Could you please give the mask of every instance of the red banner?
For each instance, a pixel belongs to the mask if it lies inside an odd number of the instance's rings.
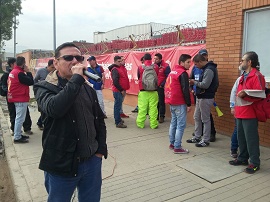
[[[112,83],[110,71],[108,69],[109,66],[114,63],[113,57],[117,55],[124,56],[125,60],[125,66],[127,70],[128,76],[130,83],[130,88],[126,93],[138,95],[139,89],[137,75],[137,70],[141,63],[140,58],[144,56],[145,52],[135,51],[130,51],[132,52],[115,53],[100,55],[95,56],[98,64],[104,68],[105,74],[105,88],[111,88]],[[189,46],[180,46],[171,48],[163,49],[159,49],[148,51],[147,52],[151,54],[153,59],[155,54],[158,53],[162,54],[164,60],[170,65],[171,69],[178,63],[179,58],[181,54],[188,54],[192,56],[192,57],[196,55],[199,51],[201,49],[205,48],[205,44],[201,45]],[[34,59],[36,60],[31,62],[35,69],[42,67],[46,67],[47,63],[50,58],[43,58],[41,59]],[[86,61],[89,55],[85,55],[85,59],[84,64],[89,66],[88,62]]]
[[[112,81],[110,72],[107,67],[114,63],[113,59],[115,55],[119,55],[120,56],[124,56],[125,60],[125,67],[126,67],[130,83],[130,89],[126,93],[138,95],[139,89],[137,75],[137,69],[141,64],[140,58],[144,56],[145,52],[133,51],[132,52],[116,53],[95,56],[98,64],[102,66],[104,68],[105,74],[105,88],[111,88]],[[151,54],[153,59],[155,54],[158,53],[162,54],[163,58],[164,62],[165,61],[170,65],[171,69],[178,63],[179,58],[181,54],[188,54],[192,56],[192,57],[196,55],[199,51],[201,49],[205,48],[205,44],[201,45],[191,46],[181,46],[165,49],[159,49],[148,51],[147,52]],[[89,56],[85,56],[86,60]],[[87,63],[87,61],[84,62]]]

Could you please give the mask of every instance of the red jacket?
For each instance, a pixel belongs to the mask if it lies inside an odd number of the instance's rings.
[[[165,81],[166,80],[167,76],[165,73],[166,68],[170,65],[169,64],[164,62],[164,61],[163,59],[159,67],[158,78],[158,86],[161,86],[163,82],[163,86]]]
[[[237,95],[241,90],[248,89],[261,90],[265,90],[265,79],[263,75],[255,68],[252,68],[245,81],[244,78],[244,74],[239,81],[239,82],[237,90]],[[243,106],[235,106],[235,116],[236,118],[245,119],[249,119],[256,118],[256,114],[252,105],[253,105],[252,103],[251,105]],[[248,96],[245,96],[243,99],[247,101],[254,102],[260,100],[260,98],[256,98]]]
[[[144,70],[145,69],[141,66],[139,66],[138,69],[138,74],[139,84],[139,88],[140,90],[144,90],[142,84],[142,77]],[[150,66],[152,63],[152,61],[150,60],[145,60],[144,63],[145,66]],[[158,67],[155,63],[154,65],[156,66],[154,67],[157,74],[158,76],[158,71],[159,71]]]
[[[180,77],[182,73],[186,71],[184,67],[180,65],[176,65],[173,71],[170,72],[166,81],[165,88],[165,103],[172,105],[179,105],[186,104],[183,94],[183,93],[180,81],[179,82],[179,77]]]
[[[20,83],[18,76],[19,73],[24,73],[24,70],[17,66],[15,66],[11,72],[10,72],[8,80],[8,93],[7,98],[8,96],[8,102],[29,102],[30,98],[29,90],[29,86],[24,84]]]
[[[119,83],[121,87],[125,90],[128,90],[130,87],[129,79],[128,78],[127,71],[125,67],[126,66],[121,66],[119,67],[115,67],[111,70],[113,71],[115,68],[118,72],[119,76]],[[119,91],[112,83],[112,91],[115,92],[119,92]]]

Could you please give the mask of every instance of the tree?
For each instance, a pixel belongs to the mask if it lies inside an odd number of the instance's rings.
[[[1,51],[4,44],[4,41],[10,40],[12,37],[12,31],[13,25],[16,26],[17,26],[18,22],[14,20],[16,16],[17,16],[22,13],[21,12],[22,7],[21,6],[21,0],[0,0],[0,49]]]
[[[21,4],[21,0],[0,0],[0,71],[2,71],[2,56],[3,52],[2,50],[6,41],[11,39],[12,37],[12,31],[13,25],[16,26],[17,26],[18,22],[14,18],[20,14],[21,14],[21,8],[22,10]]]

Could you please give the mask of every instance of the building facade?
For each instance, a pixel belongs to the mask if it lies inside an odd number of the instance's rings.
[[[215,124],[218,132],[228,135],[232,133],[234,125],[234,118],[230,113],[229,102],[230,92],[233,85],[239,74],[238,68],[242,55],[247,51],[253,51],[258,52],[261,72],[265,75],[267,81],[270,82],[270,62],[269,58],[270,48],[270,42],[269,38],[270,28],[270,0],[208,0],[207,30],[206,31],[206,46],[209,52],[209,58],[215,61],[218,65],[220,84],[216,98],[216,101],[224,114],[222,117],[215,117]],[[260,144],[264,146],[270,146],[270,119],[265,123],[259,123]]]

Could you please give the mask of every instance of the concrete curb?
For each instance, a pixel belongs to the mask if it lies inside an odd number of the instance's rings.
[[[30,191],[24,175],[21,168],[19,164],[19,160],[17,156],[15,148],[13,144],[13,139],[10,132],[8,122],[3,112],[2,107],[0,107],[0,116],[1,130],[2,128],[4,142],[5,152],[6,157],[10,171],[11,178],[14,185],[14,189],[16,200],[16,201],[20,202],[29,202],[33,201],[31,197]]]

